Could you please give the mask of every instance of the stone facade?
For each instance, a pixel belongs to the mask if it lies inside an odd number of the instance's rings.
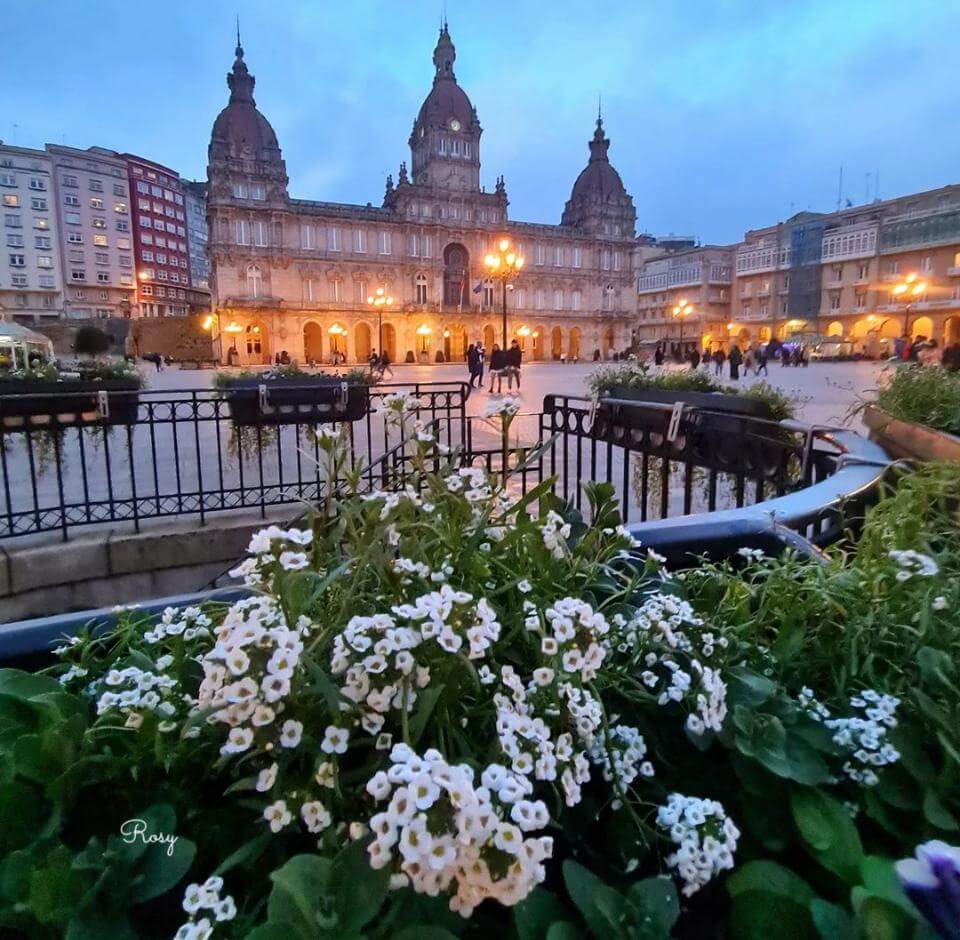
[[[684,334],[710,348],[736,340],[742,344],[777,339],[813,342],[817,337],[848,341],[855,351],[878,357],[889,354],[893,339],[904,334],[934,338],[941,346],[960,341],[960,184],[827,213],[802,212],[781,223],[748,232],[738,245],[659,253],[645,260],[638,273],[639,312],[638,335],[646,339],[677,338],[677,329],[670,312],[682,294],[694,305],[698,315]],[[893,286],[911,274],[927,287],[908,305],[892,292]]]
[[[282,350],[298,361],[328,362],[339,351],[351,362],[365,362],[371,351],[385,348],[393,360],[461,360],[469,343],[482,340],[488,349],[502,338],[500,287],[485,279],[483,259],[500,238],[510,237],[527,262],[508,293],[508,337],[519,339],[530,359],[605,357],[629,346],[636,307],[634,283],[635,210],[607,154],[609,143],[599,116],[590,146],[590,162],[577,179],[559,226],[510,221],[505,181],[499,176],[491,193],[480,186],[480,123],[475,109],[454,76],[455,49],[445,25],[434,50],[434,84],[415,119],[410,137],[411,167],[401,162],[396,181],[388,177],[382,204],[361,206],[290,198],[285,164],[274,130],[253,103],[254,78],[248,71],[240,44],[229,76],[230,101],[214,123],[209,150],[207,208],[210,237],[211,286],[223,360],[246,364],[268,363]],[[367,300],[381,286],[395,301],[378,316]]]

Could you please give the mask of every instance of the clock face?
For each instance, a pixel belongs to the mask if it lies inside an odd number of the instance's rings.
[[[450,128],[455,132],[460,130],[461,126],[460,122],[455,118],[450,121]]]

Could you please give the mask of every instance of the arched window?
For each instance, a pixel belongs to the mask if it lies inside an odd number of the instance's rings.
[[[263,296],[263,290],[261,269],[258,265],[252,264],[246,268],[247,291],[247,295],[252,298],[258,298]]]
[[[420,304],[424,304],[428,303],[428,284],[426,276],[422,274],[418,274],[415,279],[415,303]]]
[[[607,285],[604,289],[602,295],[602,309],[608,311],[612,309],[614,290],[613,285]]]

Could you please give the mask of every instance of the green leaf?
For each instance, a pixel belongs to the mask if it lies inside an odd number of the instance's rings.
[[[512,908],[512,917],[519,940],[543,940],[551,924],[563,919],[567,913],[566,908],[554,894],[541,887],[537,887],[534,891]]]
[[[21,781],[15,781],[10,783],[0,784],[0,851],[0,858],[11,850],[23,847],[37,837],[50,817],[51,808],[37,788]]]
[[[566,921],[561,921],[551,925],[546,934],[546,940],[583,940],[583,934],[580,929],[575,926],[571,923]]]
[[[870,940],[903,940],[912,936],[916,925],[915,920],[902,909],[888,901],[875,896],[861,897],[855,892],[854,898],[861,935]]]
[[[42,924],[65,924],[79,908],[89,883],[82,873],[72,870],[73,853],[63,845],[58,845],[47,855],[42,867],[35,870],[30,878],[28,906],[35,918]]]
[[[955,818],[932,789],[927,789],[924,794],[923,805],[923,814],[927,821],[932,825],[940,829],[948,831],[956,831],[960,826]]]
[[[851,884],[859,883],[860,865],[863,854],[860,838],[856,828],[844,806],[837,800],[817,790],[797,787],[791,791],[791,808],[795,823],[805,844],[821,865]]]
[[[673,880],[664,876],[645,879],[630,886],[626,894],[627,902],[630,913],[630,921],[634,928],[631,932],[634,937],[656,937],[668,938],[679,916],[679,901]]]
[[[810,901],[810,910],[813,921],[821,940],[858,940],[858,932],[853,918],[849,912],[838,905],[817,898]]]
[[[37,673],[30,673],[14,669],[0,669],[0,693],[26,699],[31,699],[44,693],[57,692],[63,692],[63,687],[55,678]]]
[[[611,931],[616,937],[620,930],[620,916],[623,910],[624,898],[590,871],[575,861],[568,860],[563,863],[564,881],[571,898],[581,914],[591,932],[598,937],[603,937]]]
[[[438,701],[446,689],[446,685],[441,683],[429,686],[419,692],[416,704],[416,708],[410,723],[409,730],[411,743],[414,747],[423,733]]]
[[[769,679],[743,666],[731,668],[727,673],[728,693],[728,701],[732,704],[742,704],[752,708],[764,703],[773,696],[777,688],[776,683]]]
[[[196,851],[196,845],[186,838],[178,837],[176,842],[170,846],[162,844],[151,845],[140,861],[137,871],[137,878],[131,889],[129,896],[131,903],[142,903],[169,891],[183,879],[192,864]]]
[[[280,868],[270,874],[273,886],[268,902],[268,919],[270,924],[284,924],[295,936],[310,940],[315,940],[321,928],[328,929],[334,926],[336,918],[331,911],[332,906],[331,877],[333,867],[331,860],[320,856],[304,854],[292,857]],[[330,912],[321,917],[321,911]]]
[[[222,875],[236,867],[257,859],[275,838],[271,832],[263,832],[249,840],[232,853],[222,862],[217,867],[213,874]]]
[[[746,891],[734,897],[732,904],[730,936],[742,940],[769,940],[774,937],[778,940],[815,940],[817,935],[809,909],[783,896],[768,892]]]
[[[302,660],[305,664],[315,692],[324,700],[331,714],[339,714],[342,700],[339,690],[322,667],[310,656],[305,656]]]
[[[747,863],[734,871],[727,880],[727,890],[732,898],[747,892],[756,892],[774,894],[791,900],[802,906],[808,905],[815,895],[811,887],[799,876],[790,870],[772,861],[764,860],[756,860]]]
[[[338,915],[338,928],[350,932],[357,932],[376,916],[384,902],[389,889],[390,871],[386,868],[376,870],[371,867],[365,841],[355,841],[339,852],[333,863],[330,883],[334,898],[334,905]]]

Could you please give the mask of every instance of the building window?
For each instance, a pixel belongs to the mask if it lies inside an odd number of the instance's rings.
[[[38,197],[31,197],[31,208],[36,211],[46,211],[48,208],[48,203],[46,198]]]
[[[603,289],[602,300],[602,306],[603,310],[608,311],[612,309],[614,293],[614,289],[612,285],[608,285]]]
[[[856,309],[861,310],[866,308],[867,300],[867,295],[865,291],[857,291],[855,295],[855,303]]]
[[[366,253],[367,249],[367,242],[366,231],[361,229],[354,230],[354,251],[357,253]]]
[[[521,289],[514,290],[514,307],[517,309],[523,309],[525,306],[525,292]]]
[[[95,197],[90,199],[90,208],[97,210],[103,210],[104,206],[104,203],[102,198]]]
[[[582,266],[582,249],[579,247],[573,247],[571,251],[572,257],[572,267],[579,268]]]
[[[327,244],[328,250],[338,252],[342,250],[341,237],[341,231],[337,228],[329,228],[327,232]]]
[[[246,270],[247,291],[247,295],[252,298],[261,298],[263,290],[261,268],[257,265],[249,265]],[[165,272],[160,273],[165,275]]]
[[[571,308],[576,311],[580,311],[582,304],[582,294],[580,290],[573,290],[571,298]]]
[[[76,176],[70,175],[66,175],[62,177],[62,185],[65,187],[72,187],[74,188],[78,186],[78,180]]]
[[[127,213],[127,204],[122,202],[118,202],[114,204],[114,211],[119,214]]]
[[[535,293],[535,310],[542,310],[544,307],[544,292],[542,289],[538,289]]]
[[[103,192],[103,185],[101,181],[96,179],[91,178],[89,181],[89,190],[95,192]]]
[[[338,278],[334,278],[331,282],[331,297],[332,301],[338,303],[342,302],[342,279]]]
[[[537,244],[535,250],[535,264],[539,266],[543,266],[545,259],[545,250],[543,244]]]
[[[839,310],[841,305],[841,296],[839,292],[832,292],[830,299],[830,306],[831,310]]]
[[[97,279],[98,283],[110,283],[110,276],[108,272],[97,272]]]
[[[313,302],[318,299],[316,292],[316,284],[313,278],[305,278],[303,281],[303,298],[304,302]]]
[[[263,247],[267,245],[267,230],[264,222],[259,220],[252,223],[253,242],[255,246]],[[168,226],[168,232],[172,232],[173,228]]]
[[[19,287],[24,287],[28,286],[28,280],[26,274],[13,274],[11,277],[12,286]]]
[[[22,227],[21,216],[16,214],[5,214],[5,227],[10,228],[18,228]]]
[[[868,279],[869,275],[869,263],[860,263],[858,269],[858,280],[862,281]]]
[[[607,249],[602,249],[600,255],[600,264],[601,270],[610,270],[611,264],[611,252]]]
[[[559,245],[554,247],[554,266],[560,267],[563,266],[563,253],[564,255],[563,247]]]
[[[304,224],[305,225],[301,225],[301,248],[305,250],[312,250],[316,247],[315,242],[315,230],[313,226]]]
[[[235,220],[236,243],[239,245],[250,245],[250,238],[249,223],[244,220]]]
[[[17,184],[15,175],[3,173],[0,176],[0,186],[11,187],[15,187]]]
[[[482,289],[482,303],[485,308],[490,309],[493,307],[494,301],[494,283],[488,279],[483,282]]]
[[[378,245],[379,254],[384,255],[391,255],[391,233],[387,232],[379,232]]]
[[[6,239],[6,245],[9,247],[20,248],[24,247],[24,237],[21,235],[7,234]]]
[[[620,272],[622,263],[622,257],[620,252],[613,252],[613,269]]]
[[[53,261],[52,257],[46,255],[37,257],[37,264],[38,268],[45,269],[51,269],[53,266]]]
[[[85,271],[75,269],[71,271],[71,280],[75,282],[83,282],[86,280],[86,276]]]
[[[933,273],[933,260],[932,256],[924,256],[921,261],[920,270],[924,273]]]
[[[50,236],[41,236],[34,236],[35,242],[35,248],[43,250],[51,250],[52,245]]]
[[[265,187],[261,184],[251,184],[250,189],[250,198],[254,200],[258,200],[262,201],[266,199],[265,192]]]
[[[25,256],[22,254],[9,254],[9,265],[12,267],[21,267],[25,266]]]
[[[555,310],[563,310],[563,291],[560,289],[556,289],[554,292],[554,300],[553,305]]]
[[[415,284],[415,303],[420,304],[424,304],[428,303],[427,283],[427,278],[422,274],[416,275]]]

